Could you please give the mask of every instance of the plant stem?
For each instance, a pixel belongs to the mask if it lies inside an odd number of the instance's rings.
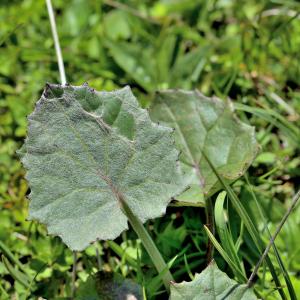
[[[206,197],[205,200],[205,208],[206,220],[206,224],[212,234],[215,235],[214,213],[214,209],[213,205],[212,200],[210,197]],[[209,264],[213,258],[214,246],[211,240],[209,239],[208,238],[207,250],[206,254],[207,264]],[[199,185],[200,189],[202,189],[204,185],[199,166],[196,162],[194,166],[197,176],[199,180]]]
[[[293,209],[294,209],[300,197],[300,189],[295,195],[289,208],[282,219],[277,228],[274,234],[270,239],[269,243],[264,252],[260,258],[253,271],[248,280],[247,284],[250,288],[254,283],[253,280],[258,271],[259,268],[266,257],[276,238]]]
[[[71,293],[71,299],[74,299],[75,295],[75,289],[76,291],[75,283],[76,279],[77,265],[77,254],[75,250],[73,253],[73,261],[72,276]]]
[[[58,64],[59,71],[60,75],[61,84],[64,85],[66,84],[66,78],[63,60],[62,54],[61,50],[58,36],[57,31],[56,25],[55,18],[52,5],[51,0],[46,0],[46,1],[48,12],[51,28],[54,41],[54,42],[56,53]]]
[[[140,220],[136,217],[128,205],[122,200],[122,206],[123,210],[129,221],[132,227],[142,242],[151,259],[159,274],[162,274],[162,279],[165,286],[168,292],[170,288],[170,282],[174,280],[168,268],[168,267],[152,239]]]
[[[207,227],[214,237],[215,233],[215,229],[214,218],[213,214],[214,212],[212,201],[213,200],[209,197],[207,197],[205,202],[206,202],[205,210],[206,216],[206,223]],[[209,264],[213,258],[214,246],[211,240],[212,239],[208,239],[207,250],[206,257],[208,265]]]

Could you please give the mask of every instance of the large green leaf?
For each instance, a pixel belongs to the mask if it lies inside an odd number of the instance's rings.
[[[152,123],[146,110],[140,108],[129,87],[113,92],[97,92],[85,85],[79,87],[48,84],[34,111],[29,117],[28,137],[22,150],[22,161],[27,171],[27,178],[31,189],[29,218],[38,220],[47,225],[49,234],[59,235],[68,246],[74,250],[82,250],[91,242],[97,239],[115,239],[127,226],[127,219],[121,208],[124,202],[142,222],[163,215],[171,197],[181,192],[185,188],[176,162],[178,155],[172,135],[173,129]]]
[[[222,299],[231,300],[256,300],[257,298],[254,293],[253,290],[248,288],[247,285],[243,284],[242,285],[231,279],[223,272],[219,270],[215,262],[213,262],[200,274],[196,274],[194,280],[190,282],[175,283],[171,285],[171,293],[170,300],[224,300]]]
[[[225,102],[215,97],[211,98],[206,97],[197,91],[169,90],[168,91],[158,92],[151,113],[152,118],[176,129],[175,137],[178,148],[182,151],[180,158],[183,168],[189,175],[191,188],[176,199],[190,203],[203,203],[203,196],[210,196],[221,188],[221,185],[213,171],[210,167],[205,157],[206,156],[214,166],[220,175],[229,182],[233,181],[242,175],[254,159],[258,150],[258,146],[256,141],[254,128],[239,121],[235,115],[229,102]]]

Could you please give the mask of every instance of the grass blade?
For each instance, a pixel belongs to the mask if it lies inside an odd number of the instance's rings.
[[[283,262],[281,258],[278,250],[274,242],[273,241],[272,245],[271,245],[274,251],[275,255],[276,258],[281,271],[285,279],[287,286],[291,299],[297,299],[293,286],[288,273],[285,268]],[[253,190],[252,186],[250,182],[247,174],[244,175],[247,184],[248,184],[250,192],[256,204],[258,210],[262,219],[268,234],[269,238],[271,239],[272,237],[271,233],[267,225],[266,218],[264,214],[256,196]]]
[[[292,141],[296,143],[298,145],[300,142],[300,132],[298,128],[289,122],[282,116],[275,111],[269,108],[264,108],[251,107],[247,105],[239,103],[235,103],[234,106],[235,109],[250,113],[259,117],[267,121],[275,126],[281,130],[288,136],[290,137]]]
[[[300,189],[293,198],[291,206],[289,208],[279,224],[274,234],[270,239],[269,243],[266,248],[259,261],[258,262],[247,283],[249,287],[253,285],[253,279],[256,274],[257,273],[260,266],[266,257],[274,242],[276,238],[283,226],[289,216],[295,207],[300,197]],[[290,292],[291,299],[297,299],[296,295],[294,290],[293,289],[291,294]]]
[[[136,261],[131,255],[127,253],[125,249],[121,248],[117,243],[111,240],[108,240],[107,243],[109,246],[111,250],[117,254],[120,258],[124,258],[133,268],[138,269],[138,265]]]
[[[238,255],[238,247],[236,247],[231,233],[227,226],[227,222],[225,221],[224,212],[224,203],[226,195],[226,192],[221,192],[218,196],[215,205],[215,221],[217,230],[223,247],[226,252],[232,261],[235,265],[235,268],[233,270],[236,276],[241,283],[246,276],[243,264],[241,260]],[[241,271],[236,274],[235,269],[239,269]],[[244,275],[242,277],[240,276],[241,272]]]
[[[223,258],[234,272],[234,273],[238,275],[237,277],[242,279],[242,283],[246,281],[246,276],[242,273],[240,269],[227,253],[222,247],[211,232],[210,231],[207,226],[204,225],[204,228],[209,238],[215,247]]]
[[[3,287],[1,283],[0,284],[0,293],[1,299],[6,300],[10,298],[9,296]]]
[[[265,246],[256,227],[255,226],[247,212],[234,192],[227,182],[221,177],[203,151],[202,153],[211,168],[226,191],[235,209],[244,223],[249,233],[259,252],[262,253]],[[275,268],[268,255],[267,255],[265,259],[274,280],[276,286],[280,294],[282,299],[286,300],[287,298],[283,290],[279,279],[276,273]]]
[[[7,270],[13,278],[25,287],[28,288],[30,287],[30,279],[23,273],[22,273],[13,267],[7,258],[3,255],[2,254],[2,259],[3,263],[5,266]]]
[[[28,271],[24,266],[15,256],[5,244],[0,240],[0,248],[5,256],[10,259],[11,263],[12,262],[21,270],[25,273],[29,275]]]
[[[173,264],[176,260],[178,256],[177,254],[174,258],[169,261],[164,269],[155,277],[147,284],[147,289],[150,295],[151,295],[155,294],[162,285],[163,280],[166,273],[170,271],[169,270],[172,266]],[[172,281],[174,281],[173,279]]]

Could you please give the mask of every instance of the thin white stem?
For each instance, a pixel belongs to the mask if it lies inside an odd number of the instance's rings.
[[[58,64],[59,72],[60,74],[61,84],[64,85],[66,84],[66,78],[63,60],[62,54],[58,37],[55,19],[54,13],[52,5],[51,0],[46,0],[46,1],[51,28],[54,41],[54,42],[56,53]]]

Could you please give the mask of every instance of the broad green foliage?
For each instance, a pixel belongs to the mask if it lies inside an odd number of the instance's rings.
[[[263,207],[265,219],[261,217],[256,204],[243,177],[238,181],[238,195],[263,239],[267,242],[266,225],[274,232],[298,184],[300,175],[299,142],[300,83],[299,68],[300,24],[299,14],[300,2],[289,0],[208,1],[204,0],[158,0],[152,1],[124,0],[52,0],[68,81],[79,86],[85,78],[94,89],[110,91],[130,84],[135,95],[145,108],[152,104],[154,89],[180,88],[189,90],[198,89],[206,95],[216,95],[222,99],[231,98],[241,121],[245,116],[256,129],[256,137],[262,147],[262,151],[247,172],[259,204]],[[31,279],[37,274],[30,291],[11,276],[0,259],[0,299],[39,299],[61,299],[70,297],[70,273],[73,261],[73,254],[59,239],[48,235],[45,227],[37,222],[26,222],[29,202],[25,196],[29,192],[24,170],[15,152],[21,145],[26,135],[27,122],[26,116],[33,111],[34,104],[41,94],[45,82],[59,82],[57,63],[45,1],[22,0],[3,0],[0,6],[0,215],[0,239],[31,274]],[[207,236],[202,226],[206,223],[203,210],[190,207],[180,208],[170,207],[165,217],[155,219],[147,228],[167,262],[178,256],[171,269],[177,283],[187,278],[187,267],[194,273],[201,269],[206,260]],[[98,267],[94,249],[99,248],[102,266],[139,282],[143,281],[148,293],[148,299],[158,291],[148,288],[157,275],[141,245],[133,231],[129,230],[114,241],[119,251],[106,242],[97,243],[77,254],[79,267],[76,282],[77,287]],[[298,240],[300,233],[300,207],[297,207],[276,240],[276,245],[293,283],[296,295],[300,295],[300,260]],[[240,219],[232,208],[225,203],[224,208],[228,213],[228,226],[237,250],[241,244],[240,259],[244,262],[246,274],[250,273],[259,258],[251,240],[240,225]],[[281,299],[267,268],[261,268],[254,288],[261,297],[273,300]],[[284,290],[288,299],[286,286],[280,271],[276,267]],[[216,250],[215,256],[220,265],[226,263]],[[166,294],[159,294],[156,298],[169,299]],[[6,256],[14,267],[18,268],[13,260]],[[217,233],[216,239],[224,246]],[[139,273],[138,265],[142,266],[142,274]],[[273,253],[270,258],[275,261]]]
[[[133,212],[142,222],[163,215],[171,197],[181,192],[184,187],[176,163],[178,152],[175,148],[172,133],[173,129],[152,123],[146,110],[140,108],[129,87],[113,92],[97,92],[85,85],[77,87],[71,86],[47,85],[45,90],[34,111],[29,117],[29,126],[28,137],[22,150],[23,154],[22,161],[27,171],[26,177],[31,188],[30,201],[30,219],[36,219],[47,225],[49,234],[59,235],[68,246],[74,250],[81,250],[97,239],[115,239],[127,226],[127,219],[122,210],[122,206],[125,201]]]
[[[223,272],[219,270],[215,262],[212,262],[201,274],[197,274],[192,282],[183,282],[179,284],[175,283],[171,285],[171,295],[170,300],[220,300],[224,299],[229,300],[256,300],[257,298],[252,290],[245,285],[240,285],[235,281],[231,279]]]
[[[107,272],[101,271],[89,277],[86,282],[80,285],[77,294],[76,300],[103,300],[101,299],[110,300],[122,300],[126,299],[135,300],[143,300],[142,291],[140,286],[131,280],[123,278],[122,276],[116,273],[115,274]]]
[[[221,185],[207,161],[205,157],[207,157],[222,177],[230,182],[241,176],[249,166],[255,157],[258,150],[258,145],[255,139],[255,135],[254,128],[238,120],[228,102],[224,102],[217,98],[208,98],[197,91],[171,90],[157,93],[156,101],[152,107],[151,114],[154,119],[163,123],[176,129],[176,133],[175,137],[178,148],[182,151],[180,158],[183,169],[189,174],[191,188],[177,199],[187,202],[202,202],[203,196],[210,196],[220,189]]]

